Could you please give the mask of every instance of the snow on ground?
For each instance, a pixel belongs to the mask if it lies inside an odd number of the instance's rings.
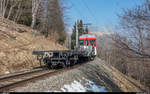
[[[71,85],[65,85],[63,86],[65,87],[60,89],[64,92],[86,92],[86,88],[79,82],[75,80]]]
[[[81,78],[87,81],[86,86],[88,86],[87,90],[89,91],[96,92],[107,92],[104,86],[101,86],[97,85],[93,82],[87,79],[83,78]]]
[[[9,74],[11,72],[7,71],[6,70],[5,74]]]
[[[62,87],[61,90],[62,91],[53,91],[56,92],[107,92],[105,88],[105,87],[97,85],[93,82],[87,79],[83,78],[81,79],[83,80],[76,81],[78,80],[74,80],[71,84],[64,85],[63,89]],[[82,81],[84,80],[86,83],[83,84]]]

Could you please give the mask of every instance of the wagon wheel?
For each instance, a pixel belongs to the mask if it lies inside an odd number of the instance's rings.
[[[50,63],[46,63],[47,68],[50,69],[51,69],[52,64]]]
[[[66,65],[63,61],[62,66],[64,69],[66,66]]]
[[[95,60],[94,59],[94,57],[91,57],[91,61]]]
[[[47,63],[44,63],[48,61],[46,60],[41,59],[39,60],[40,62],[40,67],[44,69],[46,67],[44,65]]]
[[[73,66],[74,64],[74,60],[70,60],[70,66]]]
[[[75,59],[73,62],[74,65],[78,63],[76,62],[79,61]],[[77,58],[79,57],[77,56],[74,57]]]
[[[88,59],[89,61],[93,61],[94,59],[93,55],[92,57],[91,55]]]
[[[54,69],[54,67],[55,66],[51,65],[51,69]]]
[[[77,62],[77,60],[74,60],[74,64],[78,63]]]
[[[68,67],[70,67],[71,63],[70,65],[70,61],[69,58],[66,58],[66,64],[64,64]]]
[[[56,67],[57,66],[52,64],[50,67],[51,69],[55,69]]]

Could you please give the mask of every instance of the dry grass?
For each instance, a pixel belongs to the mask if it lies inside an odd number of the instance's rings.
[[[108,78],[112,80],[115,84],[116,85],[122,90],[120,91],[127,92],[137,92],[148,91],[148,88],[143,85],[138,81],[131,78],[123,74],[117,70],[117,69],[110,65],[105,63],[105,60],[104,62],[100,62],[101,66],[100,64],[101,72],[102,73],[103,71],[106,75],[107,73]],[[101,79],[101,76],[97,75],[97,78]]]
[[[65,50],[66,48],[53,41],[49,38],[50,39],[47,39],[43,36],[38,33],[38,31],[34,30],[29,27],[22,25],[15,24],[14,22],[7,20],[6,19],[2,21],[1,17],[0,19],[0,71],[1,69],[0,74],[4,74],[6,72],[10,72],[10,73],[14,72],[21,71],[29,69],[31,69],[34,67],[35,67],[39,66],[39,62],[36,60],[36,56],[32,55],[32,51],[39,50]],[[28,31],[27,32],[21,33],[15,31],[22,30]]]

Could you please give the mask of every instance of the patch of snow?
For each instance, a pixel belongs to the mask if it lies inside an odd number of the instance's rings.
[[[64,88],[61,88],[61,90],[63,90],[64,92],[86,92],[86,88],[81,83],[75,80],[71,85],[64,85]],[[65,91],[64,88],[66,89]],[[66,91],[66,90],[68,90]]]
[[[9,74],[11,72],[7,71],[6,70],[5,74]]]
[[[89,91],[96,92],[108,92],[104,89],[106,88],[102,86],[99,86],[94,84],[86,89]]]
[[[62,92],[60,91],[52,91],[48,90],[47,92]]]
[[[63,88],[60,89],[64,92],[67,91]]]
[[[88,92],[89,91],[96,92],[107,92],[105,88],[105,87],[97,85],[93,82],[87,79],[83,78],[81,78],[87,81],[86,85],[87,87]]]
[[[63,86],[65,87],[61,88],[62,92],[85,92],[89,91],[94,92],[107,92],[105,88],[105,87],[97,85],[93,82],[87,79],[83,78],[82,79],[86,81],[85,85],[83,85],[81,84],[81,80],[79,80],[79,82],[75,80],[74,81],[74,82],[69,85],[65,85]]]

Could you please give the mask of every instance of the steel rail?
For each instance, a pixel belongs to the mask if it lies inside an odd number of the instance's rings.
[[[4,80],[13,78],[18,76],[27,75],[39,72],[46,70],[47,69],[37,69],[33,70],[30,70],[22,72],[15,73],[6,75],[0,76],[0,83],[2,79],[3,80]]]
[[[26,77],[23,73],[17,74],[12,76],[12,79],[17,78],[15,80],[19,79],[19,77],[23,77],[22,76],[26,78],[22,79],[24,78],[20,78],[23,80],[16,81],[8,84],[1,85],[0,88],[0,92],[3,92],[8,91],[15,88],[20,87],[23,85],[23,86],[29,83],[30,82],[34,82],[38,80],[44,79],[55,75],[58,74],[62,73],[66,71],[67,71],[80,67],[80,66],[85,64],[89,62],[83,62],[85,63],[80,63],[75,65],[68,68],[66,66],[66,68],[50,71],[51,70],[44,71],[46,72],[41,74],[35,75],[31,75],[31,77]],[[31,72],[27,72],[24,74],[28,75],[28,73],[31,74],[39,71],[33,71]],[[9,77],[5,77],[8,78],[4,81],[8,81],[6,80],[8,79],[11,79],[11,75],[10,78]],[[2,78],[0,78],[1,79],[0,82],[2,79],[6,79],[4,77]]]

